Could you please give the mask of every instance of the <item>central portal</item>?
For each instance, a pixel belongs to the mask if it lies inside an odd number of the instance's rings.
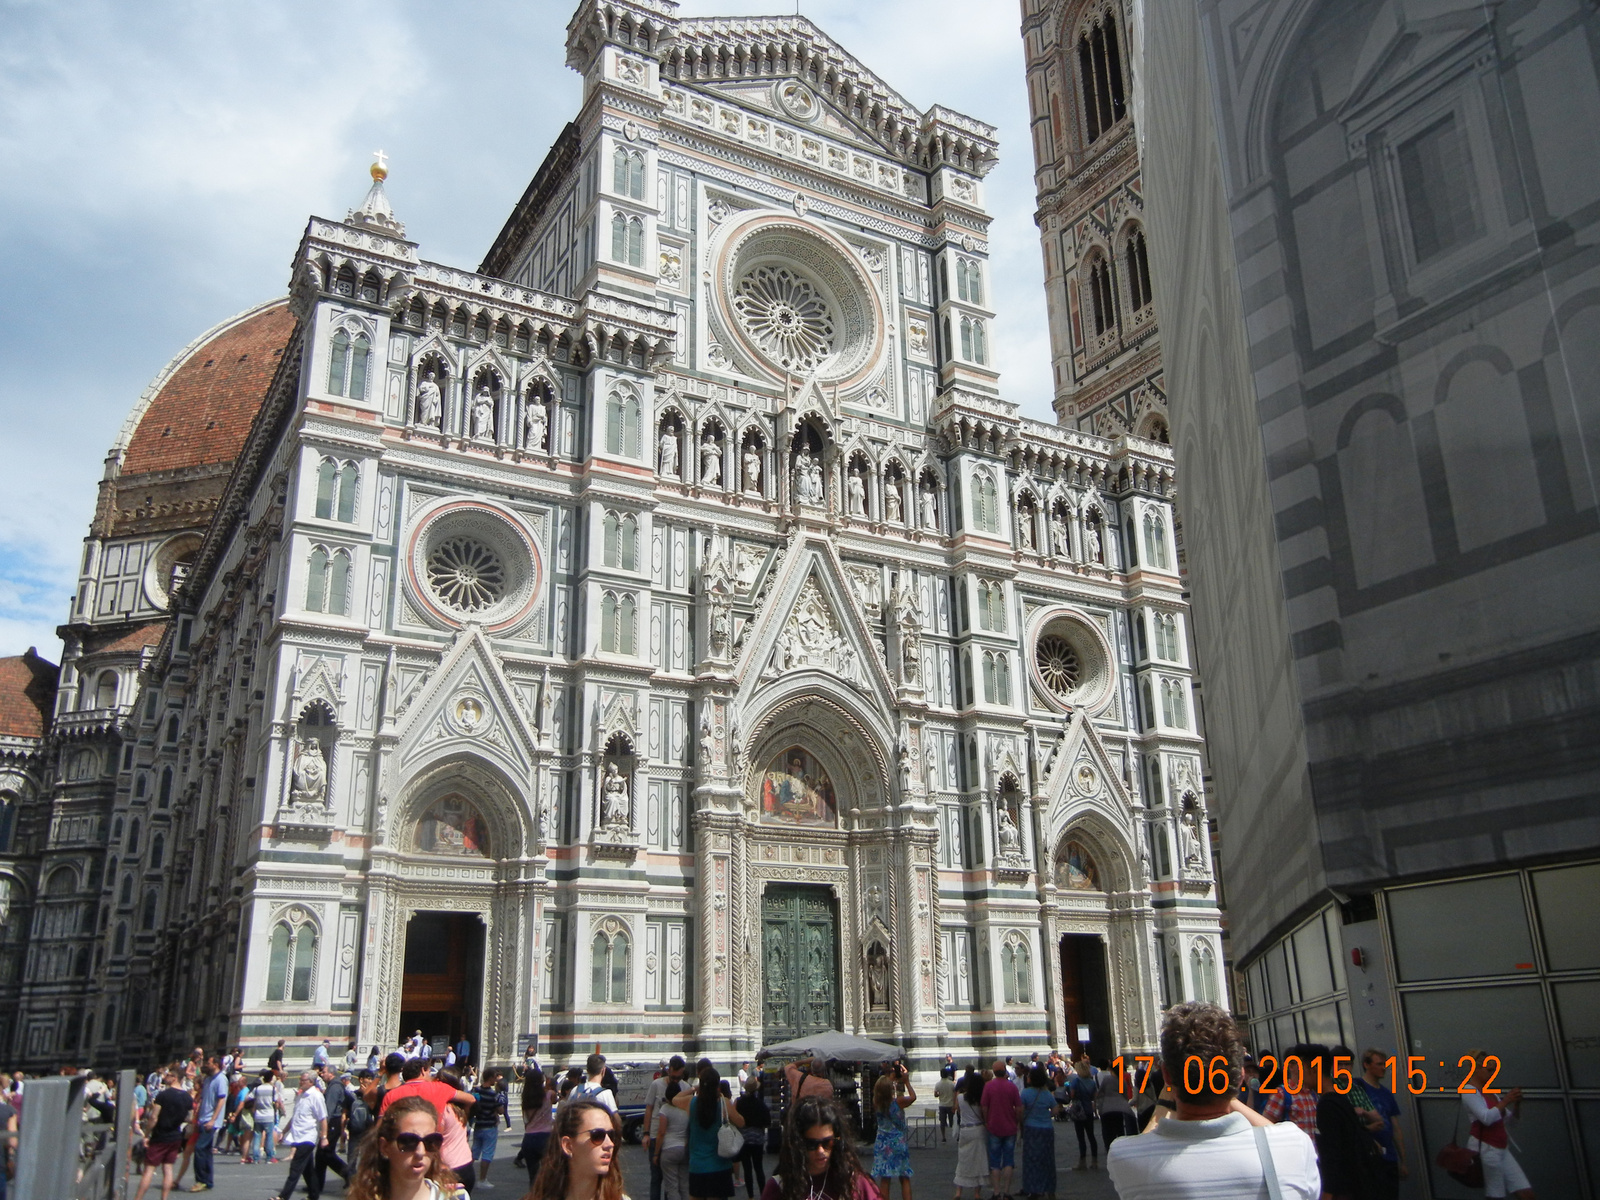
[[[822,1031],[840,1028],[837,912],[829,889],[814,886],[770,885],[762,899],[763,959],[763,1038],[768,1044]]]
[[[399,1023],[395,1045],[419,1029],[435,1046],[447,1040],[452,1046],[464,1036],[472,1044],[475,1057],[480,1051],[481,1004],[483,987],[484,925],[477,913],[417,912],[407,926]]]

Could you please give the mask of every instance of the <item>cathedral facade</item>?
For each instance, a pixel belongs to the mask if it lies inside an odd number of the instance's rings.
[[[72,944],[94,948],[75,989],[92,997],[70,1032],[58,996],[24,997],[9,1038],[19,1060],[144,1048],[348,1039],[387,1047],[412,1031],[471,1039],[487,1062],[515,1059],[532,1039],[556,1062],[592,1049],[649,1061],[682,1049],[733,1059],[790,1036],[835,1027],[902,1044],[916,1058],[1084,1045],[1099,1057],[1155,1045],[1159,1008],[1182,997],[1227,999],[1166,444],[1029,420],[1001,392],[994,358],[984,181],[998,151],[993,127],[939,106],[921,112],[805,18],[680,19],[671,0],[585,0],[566,31],[584,98],[476,272],[426,260],[389,205],[381,162],[365,200],[343,220],[312,218],[296,251],[288,294],[199,339],[156,381],[112,455],[70,622],[54,728],[83,723],[107,743],[75,792],[60,767],[40,802],[95,818],[81,844],[47,839],[17,911],[49,908],[51,872],[72,869]],[[163,450],[212,433],[228,468]],[[230,383],[200,373],[266,362],[271,369]]]

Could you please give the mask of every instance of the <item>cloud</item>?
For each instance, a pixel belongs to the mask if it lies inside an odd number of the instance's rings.
[[[0,498],[9,519],[0,536],[0,654],[35,644],[51,658],[59,651],[53,628],[65,617],[105,455],[132,404],[158,370],[203,329],[286,289],[290,258],[309,214],[340,216],[361,198],[373,149],[390,152],[390,196],[426,258],[474,268],[581,97],[578,77],[564,66],[564,32],[574,4],[500,0],[442,7],[423,0],[219,4],[204,0],[0,0],[0,224],[8,233],[0,268],[0,414],[8,431]],[[1049,421],[1050,378],[1018,15],[1014,6],[940,0],[871,4],[805,1],[803,12],[917,107],[944,104],[1000,127],[1001,160],[985,186],[992,214],[991,298],[998,315],[993,343],[1003,391],[1029,415]],[[768,14],[773,0],[691,0],[683,16]]]

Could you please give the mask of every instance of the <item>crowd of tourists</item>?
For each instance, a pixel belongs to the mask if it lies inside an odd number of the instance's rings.
[[[1099,1062],[1052,1053],[959,1068],[948,1056],[932,1089],[939,1138],[956,1142],[955,1200],[1054,1200],[1058,1192],[1057,1122],[1071,1122],[1078,1150],[1074,1171],[1106,1171],[1121,1200],[1182,1200],[1267,1194],[1292,1200],[1392,1200],[1410,1168],[1398,1103],[1385,1082],[1390,1057],[1376,1048],[1356,1058],[1344,1046],[1292,1046],[1266,1075],[1248,1053],[1232,1016],[1214,1005],[1188,1002],[1166,1013],[1158,1055]],[[138,1200],[145,1200],[159,1173],[162,1200],[176,1187],[196,1193],[213,1188],[215,1156],[238,1153],[240,1164],[289,1164],[274,1200],[289,1200],[299,1186],[318,1200],[331,1172],[354,1200],[459,1200],[487,1187],[501,1128],[511,1129],[511,1080],[492,1068],[478,1073],[465,1038],[439,1051],[418,1033],[393,1050],[315,1047],[310,1069],[286,1072],[282,1040],[259,1068],[247,1066],[241,1051],[195,1052],[135,1082],[132,1098]],[[833,1065],[817,1059],[762,1074],[747,1063],[725,1079],[710,1059],[664,1061],[645,1091],[640,1126],[654,1200],[805,1200],[913,1200],[909,1115],[919,1098],[904,1062],[871,1074],[867,1112],[838,1092]],[[528,1172],[527,1200],[623,1200],[618,1079],[602,1054],[548,1077],[531,1048],[516,1072],[523,1135],[513,1165]],[[1521,1115],[1521,1089],[1492,1090],[1485,1062],[1462,1097],[1469,1137],[1449,1161],[1493,1198],[1534,1194],[1510,1147],[1509,1129]],[[26,1111],[26,1076],[0,1073],[0,1134],[14,1134]],[[111,1122],[122,1099],[111,1074],[86,1081],[83,1119]],[[1291,1091],[1286,1064],[1293,1058],[1303,1083]],[[775,1150],[778,1166],[769,1178],[765,1162]],[[0,1172],[0,1200],[13,1163]]]

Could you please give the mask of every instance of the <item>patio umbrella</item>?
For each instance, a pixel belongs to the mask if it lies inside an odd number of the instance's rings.
[[[883,1063],[897,1060],[903,1057],[903,1051],[897,1046],[830,1030],[763,1047],[756,1057],[820,1058],[827,1061]]]

